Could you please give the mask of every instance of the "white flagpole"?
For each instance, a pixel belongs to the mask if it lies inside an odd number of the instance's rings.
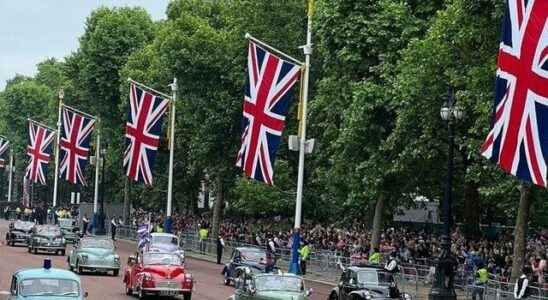
[[[101,160],[100,153],[100,132],[101,131],[97,130],[96,141],[96,145],[95,166],[95,180],[94,193],[93,212],[95,218],[98,210],[99,185],[99,173]]]
[[[8,202],[11,202],[12,186],[13,167],[13,153],[10,147],[10,155],[9,170],[9,174],[8,179],[9,177],[8,194]]]
[[[290,272],[295,273],[300,273],[300,269],[298,265],[299,261],[299,256],[298,249],[300,242],[300,232],[302,212],[303,182],[306,139],[307,104],[308,98],[309,75],[310,63],[310,57],[312,53],[312,2],[309,0],[307,27],[306,45],[302,46],[305,57],[303,82],[303,89],[302,110],[301,129],[299,153],[298,178],[297,187],[294,228],[292,254],[292,259],[290,268]]]
[[[171,85],[172,93],[171,105],[170,120],[170,138],[169,142],[170,152],[169,163],[168,186],[167,204],[166,213],[167,219],[171,219],[172,207],[173,179],[174,153],[174,143],[175,121],[175,113],[176,109],[175,104],[176,104],[177,86],[177,80],[175,77]],[[168,232],[171,232],[171,220],[166,220],[169,224],[166,223],[167,226],[165,226]]]
[[[59,146],[60,140],[61,120],[61,116],[64,94],[64,92],[62,88],[59,92],[59,105],[58,109],[57,132],[56,136],[55,155],[55,167],[54,182],[53,207],[57,207],[57,196],[58,182],[58,178],[59,166],[58,168],[59,160]]]

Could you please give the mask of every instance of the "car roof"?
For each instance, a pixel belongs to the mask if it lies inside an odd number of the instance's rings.
[[[50,279],[57,278],[69,279],[74,280],[80,282],[80,278],[72,272],[66,270],[54,268],[49,269],[39,268],[34,268],[32,269],[23,269],[18,271],[14,274],[19,280],[23,280],[29,278],[39,278]]]
[[[176,235],[169,233],[151,233],[151,236],[162,236],[177,237]]]
[[[258,252],[264,252],[264,250],[260,248],[254,247],[237,247],[236,250],[241,251]]]

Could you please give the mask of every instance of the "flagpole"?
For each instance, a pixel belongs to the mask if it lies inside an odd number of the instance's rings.
[[[298,176],[294,228],[292,246],[292,259],[289,269],[289,273],[300,274],[299,258],[300,236],[300,232],[302,213],[303,182],[304,180],[304,162],[305,156],[306,134],[307,108],[309,81],[310,57],[312,53],[312,0],[309,0],[307,26],[306,44],[302,47],[305,55],[304,74],[303,78],[302,105],[302,112],[300,141],[299,154]]]
[[[170,117],[170,131],[169,144],[170,152],[169,163],[168,186],[167,204],[166,213],[166,218],[164,226],[166,232],[171,233],[172,225],[171,215],[172,211],[172,204],[173,182],[173,177],[174,155],[174,143],[175,121],[176,102],[177,88],[177,78],[174,78],[172,84],[170,85],[172,90],[171,108]]]
[[[64,93],[63,89],[60,89],[58,94],[59,98],[58,116],[57,125],[56,143],[55,148],[55,167],[54,182],[53,203],[53,207],[57,207],[57,201],[58,181],[58,173],[59,169],[58,165],[59,161],[59,145],[60,141],[61,119],[61,115],[62,107],[63,103]]]
[[[95,232],[97,227],[98,221],[98,208],[99,186],[99,173],[101,160],[100,155],[100,141],[101,143],[100,132],[97,128],[96,143],[95,147],[96,152],[95,157],[95,182],[94,191],[93,214],[93,222],[92,227],[94,234]],[[100,120],[98,120],[96,124],[98,124]]]
[[[9,174],[8,179],[9,177],[8,192],[8,202],[11,202],[12,186],[13,167],[13,153],[10,146],[10,155],[9,170]]]

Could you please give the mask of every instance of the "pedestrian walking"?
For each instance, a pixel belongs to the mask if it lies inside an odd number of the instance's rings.
[[[116,235],[117,223],[115,217],[112,217],[111,222],[111,236],[113,241],[117,240],[116,239]]]
[[[529,295],[529,277],[532,271],[528,266],[524,266],[522,270],[522,274],[517,280],[514,286],[514,298],[517,299],[526,299]]]
[[[217,264],[221,264],[221,261],[223,252],[225,245],[225,243],[223,238],[220,234],[217,239]]]

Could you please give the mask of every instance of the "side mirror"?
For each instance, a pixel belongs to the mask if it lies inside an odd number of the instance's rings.
[[[89,295],[87,291],[85,291],[84,294],[84,298],[88,298]]]

